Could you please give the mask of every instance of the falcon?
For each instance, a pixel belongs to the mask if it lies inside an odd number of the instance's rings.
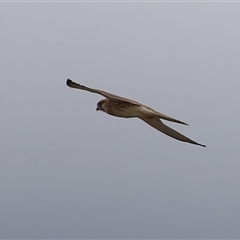
[[[96,110],[100,110],[106,113],[117,117],[130,118],[138,118],[142,120],[154,128],[167,135],[171,137],[181,141],[186,142],[204,147],[206,146],[197,142],[196,142],[164,124],[161,120],[165,120],[181,124],[188,125],[187,123],[181,121],[161,113],[156,111],[153,109],[147,106],[133,100],[122,97],[102,90],[90,88],[79,84],[69,79],[68,78],[66,83],[69,87],[83,90],[87,91],[101,95],[106,98],[97,103],[97,107]]]

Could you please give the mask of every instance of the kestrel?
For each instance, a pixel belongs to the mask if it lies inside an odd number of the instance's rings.
[[[96,110],[100,110],[106,113],[117,117],[130,118],[139,118],[154,128],[171,137],[181,141],[186,142],[204,147],[207,147],[204,145],[196,142],[167,126],[161,121],[161,119],[173,122],[182,124],[187,125],[186,123],[156,111],[153,109],[147,106],[133,100],[118,96],[114,94],[104,91],[87,87],[74,82],[72,80],[68,79],[66,83],[69,87],[75,88],[88,91],[94,93],[104,96],[106,98],[98,102]]]

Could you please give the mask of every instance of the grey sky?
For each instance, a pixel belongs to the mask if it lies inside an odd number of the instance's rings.
[[[238,3],[0,3],[0,56],[1,70],[0,93],[1,111],[0,194],[0,238],[240,238],[240,173],[240,115],[239,111],[240,95],[240,7]],[[65,84],[67,77],[90,87],[98,88],[139,101],[159,111],[189,123],[189,127],[166,123],[192,139],[207,145],[207,149],[177,141],[159,132],[137,119],[118,119],[94,110],[101,96],[68,88]]]

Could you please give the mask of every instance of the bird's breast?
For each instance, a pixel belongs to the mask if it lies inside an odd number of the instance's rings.
[[[119,101],[108,101],[107,105],[106,103],[105,106],[105,112],[111,115],[118,117],[130,118],[135,117],[139,117],[141,114],[140,110],[140,106],[135,105],[127,102]]]

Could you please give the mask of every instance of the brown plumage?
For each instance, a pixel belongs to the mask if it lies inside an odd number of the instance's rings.
[[[102,95],[106,98],[98,102],[96,110],[100,110],[114,116],[118,117],[131,118],[135,117],[139,118],[151,126],[165,134],[178,140],[205,147],[207,146],[196,142],[178,132],[167,126],[163,123],[160,119],[182,124],[187,125],[186,123],[166,115],[156,111],[153,109],[140,103],[133,100],[121,97],[111,93],[106,92],[101,90],[89,88],[74,82],[72,80],[68,79],[66,83],[70,87],[88,91],[94,93]]]

